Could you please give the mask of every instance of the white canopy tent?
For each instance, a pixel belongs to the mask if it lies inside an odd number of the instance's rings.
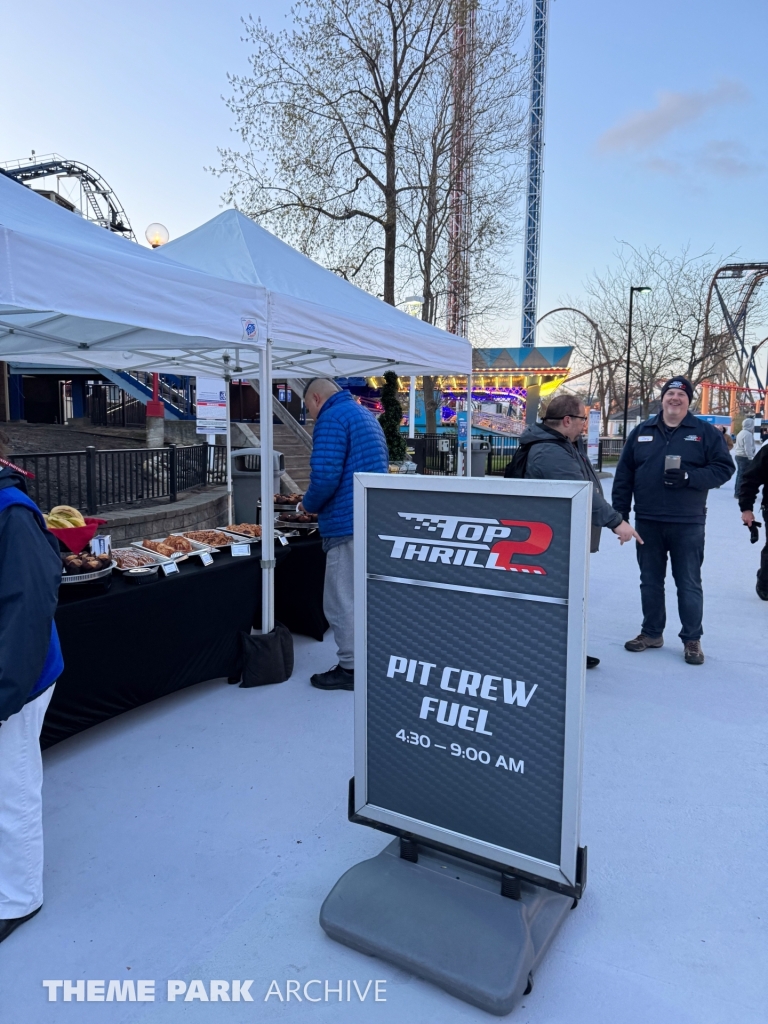
[[[287,375],[374,375],[392,369],[399,373],[472,372],[470,343],[408,316],[331,274],[232,210],[155,253],[82,219],[0,174],[0,361],[78,369],[111,369],[247,377],[259,375],[261,395],[271,395],[271,362]],[[262,541],[263,630],[273,629],[274,536],[265,529]],[[272,422],[270,416],[262,417],[262,506],[271,506]]]

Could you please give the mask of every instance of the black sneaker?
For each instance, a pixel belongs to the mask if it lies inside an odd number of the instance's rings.
[[[758,573],[758,577],[756,585],[756,592],[759,598],[764,601],[768,601],[768,590],[762,584]]]
[[[348,670],[338,665],[326,672],[316,674],[311,677],[311,685],[322,690],[334,690],[339,689],[352,691],[354,688],[354,670]]]
[[[592,669],[596,667],[600,664],[600,659],[592,656],[586,655],[586,669]]]
[[[37,914],[41,908],[37,908],[35,911],[25,916],[14,919],[4,919],[0,920],[0,943],[6,938],[17,928],[22,924],[29,920]]]

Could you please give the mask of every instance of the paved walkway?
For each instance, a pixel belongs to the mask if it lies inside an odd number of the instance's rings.
[[[331,646],[299,639],[295,676],[285,685],[245,691],[215,680],[171,696],[64,742],[46,753],[46,903],[40,915],[0,946],[0,995],[3,1022],[23,1024],[93,1021],[102,1024],[156,1024],[190,1019],[223,1022],[313,1021],[364,1024],[449,1024],[493,1019],[413,977],[329,941],[316,923],[321,901],[346,867],[381,850],[387,837],[346,822],[346,786],[352,771],[352,694],[315,692],[308,684],[309,672],[332,665]],[[635,553],[604,532],[602,553],[593,559],[590,652],[604,659],[589,675],[582,835],[589,848],[589,886],[582,904],[570,917],[536,978],[535,989],[509,1019],[536,1024],[759,1024],[766,1013],[765,798],[766,606],[754,596],[756,562],[729,486],[711,495],[706,564],[706,664],[699,668],[684,665],[672,613],[666,648],[631,656],[621,644],[640,629]],[[156,980],[156,1003],[48,1003],[42,980]],[[166,980],[251,980],[252,1002],[165,1002]],[[274,979],[285,997],[287,980],[343,982],[344,1003],[263,1001]],[[367,980],[386,979],[386,1001],[346,1001],[347,979],[364,991]],[[141,672],[142,645],[126,638],[126,651]]]

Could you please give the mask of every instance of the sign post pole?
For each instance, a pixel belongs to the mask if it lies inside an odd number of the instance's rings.
[[[355,477],[355,775],[350,785],[349,818],[396,837],[379,855],[348,870],[325,899],[320,924],[333,939],[396,964],[495,1014],[508,1013],[531,984],[531,978],[562,922],[581,897],[586,881],[586,851],[579,843],[587,578],[591,509],[591,485],[581,481],[474,479],[361,474]]]

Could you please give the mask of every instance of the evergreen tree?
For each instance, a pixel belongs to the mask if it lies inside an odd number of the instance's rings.
[[[403,414],[401,405],[398,396],[398,375],[391,370],[384,374],[385,383],[381,391],[381,399],[383,411],[379,418],[379,422],[383,430],[388,448],[390,460],[394,462],[403,461],[406,457],[406,441],[400,431],[400,426]]]

